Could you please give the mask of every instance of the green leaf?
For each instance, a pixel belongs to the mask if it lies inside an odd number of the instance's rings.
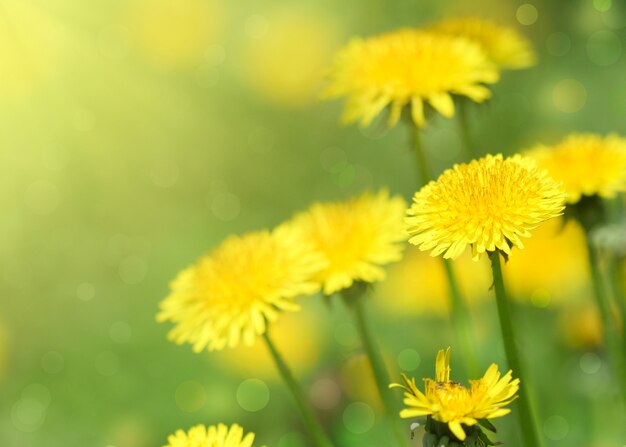
[[[444,437],[440,438],[437,444],[437,447],[449,447],[449,444],[450,440],[448,436],[442,436]]]
[[[494,433],[497,433],[497,429],[496,428],[489,420],[485,419],[482,419],[478,420],[478,422],[481,426]]]
[[[423,447],[437,447],[436,442],[437,444],[437,439],[438,439],[436,435],[431,433],[426,433],[423,438]]]

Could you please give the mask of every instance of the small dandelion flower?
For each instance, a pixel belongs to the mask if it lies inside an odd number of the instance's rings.
[[[245,345],[251,345],[257,336],[266,332],[266,321],[275,321],[280,311],[297,311],[299,307],[295,300],[298,296],[314,293],[319,289],[319,285],[311,279],[326,265],[324,261],[292,226],[285,224],[272,231],[261,231],[230,237],[214,250],[180,273],[171,284],[171,293],[160,305],[159,321],[172,321],[175,325],[169,335],[170,339],[179,344],[192,343],[194,351],[199,352],[206,348],[210,351],[237,346],[242,340]]]
[[[425,126],[424,104],[427,103],[448,119],[454,115],[453,95],[465,96],[476,102],[481,102],[490,97],[491,91],[484,85],[496,82],[500,76],[497,68],[490,62],[480,46],[466,39],[409,29],[402,29],[364,39],[356,38],[338,53],[330,73],[331,83],[325,94],[330,98],[348,97],[343,118],[344,123],[359,121],[362,126],[367,126],[385,107],[390,106],[389,126],[394,126],[398,121],[405,106],[410,106],[412,119],[418,127]]]
[[[293,221],[328,261],[327,267],[319,272],[316,277],[323,285],[323,291],[327,295],[349,287],[356,281],[371,282],[380,281],[385,278],[385,272],[382,266],[401,259],[406,235],[403,224],[403,214],[407,203],[399,196],[390,197],[387,191],[383,190],[376,194],[366,193],[345,202],[316,203],[307,211],[296,216]]]
[[[536,57],[529,40],[519,33],[513,28],[500,25],[492,21],[476,17],[468,17],[443,20],[432,25],[431,30],[449,35],[466,38],[480,45],[491,61],[499,67],[505,69],[520,69],[529,67],[535,64]]]
[[[471,380],[469,389],[459,383],[450,380],[450,348],[438,352],[436,363],[436,379],[424,378],[425,388],[424,392],[419,390],[414,379],[409,379],[403,375],[403,384],[392,384],[391,387],[399,387],[404,389],[404,403],[407,407],[400,412],[401,418],[411,418],[423,416],[429,416],[439,422],[446,424],[453,435],[459,440],[465,440],[467,427],[475,426],[480,420],[497,418],[508,414],[511,410],[505,407],[514,400],[519,389],[520,379],[512,379],[512,371],[508,371],[503,377],[500,373],[496,364],[492,364],[481,379]]]
[[[254,442],[255,434],[250,432],[244,435],[244,431],[242,427],[235,423],[229,427],[223,424],[219,424],[207,427],[203,425],[198,425],[187,431],[179,430],[174,434],[168,437],[168,444],[163,447],[252,447]]]
[[[614,134],[604,137],[592,134],[572,134],[559,143],[553,146],[540,145],[528,151],[527,155],[535,159],[540,168],[545,168],[554,179],[562,181],[568,194],[567,202],[574,205],[584,196],[598,196],[608,198],[614,197],[617,193],[626,191],[626,140]]]
[[[466,164],[459,164],[445,171],[436,181],[432,181],[415,194],[406,219],[409,241],[424,251],[430,250],[432,257],[443,254],[444,258],[457,259],[467,246],[471,246],[474,260],[478,260],[482,253],[499,250],[510,256],[512,246],[524,248],[521,237],[530,237],[530,231],[543,221],[560,215],[564,208],[565,195],[560,184],[549,177],[545,171],[538,170],[532,160],[517,155],[505,159],[500,155],[489,155]]]

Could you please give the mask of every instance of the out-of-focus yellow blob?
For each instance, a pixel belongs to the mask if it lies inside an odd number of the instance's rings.
[[[338,33],[334,21],[320,12],[294,11],[282,11],[264,16],[267,23],[267,30],[248,36],[240,56],[242,75],[247,84],[266,100],[285,106],[296,107],[310,104],[317,96],[326,70],[339,43]]]
[[[127,19],[129,30],[143,54],[155,65],[165,68],[189,68],[198,65],[204,57],[209,46],[215,43],[222,31],[224,18],[224,7],[221,0],[135,0],[130,4]]]
[[[381,284],[377,292],[378,299],[375,300],[381,311],[391,315],[426,315],[447,316],[450,310],[450,292],[444,266],[441,259],[432,257],[428,253],[413,249],[408,250],[403,261],[391,267],[388,273],[388,279]],[[458,259],[454,261],[452,265],[461,289],[462,295],[469,305],[474,305],[490,295],[489,269],[486,262],[473,262],[470,253],[466,252]]]
[[[28,2],[21,0],[3,0],[0,9],[0,98],[6,98],[19,99],[30,95],[41,84],[54,75],[59,66],[61,55],[64,50],[64,34],[56,23],[42,11]]]
[[[532,237],[525,241],[525,248],[516,252],[504,266],[505,281],[513,295],[521,299],[527,299],[537,307],[548,307],[549,305],[570,302],[573,297],[584,291],[589,278],[586,266],[586,249],[583,231],[575,221],[569,221],[563,227],[563,220],[559,218],[548,221],[535,230]]]
[[[368,358],[365,354],[358,354],[347,359],[340,369],[340,381],[343,389],[350,400],[363,402],[369,405],[378,412],[382,412],[382,406],[373,374]],[[390,362],[384,362],[389,366]]]
[[[568,346],[578,349],[594,348],[602,345],[603,340],[601,319],[590,297],[585,304],[565,307],[559,317],[559,326],[563,340]]]
[[[270,330],[270,336],[290,367],[299,375],[311,368],[316,362],[319,356],[320,336],[316,329],[321,323],[315,321],[314,313],[308,312],[299,312],[297,313],[284,313],[277,321],[272,323]],[[211,358],[216,360],[224,368],[242,375],[250,375],[258,378],[280,380],[275,365],[267,349],[262,340],[257,339],[252,346],[241,345],[234,349],[211,353]]]

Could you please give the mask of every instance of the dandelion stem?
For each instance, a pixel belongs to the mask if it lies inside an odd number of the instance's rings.
[[[473,341],[471,320],[469,311],[461,294],[451,261],[442,258],[449,288],[451,305],[451,318],[463,356],[465,371],[470,377],[476,375],[478,371],[476,360],[477,357]],[[423,145],[419,128],[415,125],[411,125],[413,133],[413,139],[416,156],[418,171],[421,177],[422,186],[431,180],[431,176]]]
[[[393,395],[389,388],[390,380],[381,351],[372,336],[365,315],[364,296],[360,296],[348,302],[354,313],[357,328],[362,344],[370,363],[377,388],[385,409],[389,423],[400,446],[406,446],[406,437],[402,430],[398,416],[399,410]]]
[[[495,292],[498,312],[505,351],[509,368],[521,379],[521,384],[519,392],[519,398],[517,402],[519,419],[522,431],[523,445],[537,447],[542,447],[544,444],[538,430],[530,398],[531,393],[531,389],[528,376],[524,372],[517,348],[509,304],[505,289],[499,251],[490,252],[491,263],[493,276],[493,285]]]
[[[623,348],[626,348],[626,289],[624,274],[624,260],[615,257],[611,260],[610,271],[611,283],[614,297],[621,315],[622,338]]]
[[[285,384],[291,393],[301,414],[304,423],[311,436],[316,447],[332,447],[333,445],[328,438],[319,422],[316,418],[313,411],[306,398],[300,386],[294,377],[291,371],[271,339],[267,331],[262,335],[279,372]]]
[[[458,104],[458,119],[460,135],[462,141],[467,155],[470,160],[480,157],[472,141],[469,124],[468,108],[469,102],[463,99],[460,99],[457,104]]]
[[[622,398],[626,406],[626,369],[624,366],[624,355],[621,351],[618,332],[615,318],[611,315],[609,299],[602,278],[597,252],[592,242],[589,232],[587,232],[586,237],[589,264],[596,302],[602,322],[603,334],[609,357],[613,367],[615,376],[618,382]]]

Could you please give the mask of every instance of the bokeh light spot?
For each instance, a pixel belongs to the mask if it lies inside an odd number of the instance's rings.
[[[109,335],[112,341],[119,344],[127,343],[130,339],[132,335],[132,330],[129,324],[125,322],[121,321],[117,321],[111,325],[109,331]]]
[[[341,345],[345,347],[349,348],[353,346],[357,343],[357,333],[356,329],[353,324],[345,322],[337,325],[334,331],[334,337],[337,342]]]
[[[252,412],[260,411],[268,405],[270,398],[270,391],[265,382],[259,379],[251,378],[241,382],[236,391],[236,398],[238,403],[245,411]]]
[[[215,217],[222,221],[227,222],[234,220],[240,213],[241,208],[239,198],[235,195],[229,192],[218,192],[213,194],[210,201],[210,208]]]
[[[324,170],[330,173],[334,173],[338,172],[347,164],[348,160],[347,156],[344,150],[337,147],[328,147],[321,152],[320,158],[320,162]]]
[[[559,111],[567,113],[574,113],[583,108],[587,100],[587,92],[584,86],[578,81],[574,79],[564,79],[556,84],[553,90],[553,102],[555,106]]]
[[[175,397],[176,404],[182,411],[189,412],[195,412],[201,410],[205,405],[207,401],[207,394],[205,389],[199,382],[189,380],[182,383],[176,388]]]
[[[569,431],[569,425],[566,419],[561,416],[557,415],[553,415],[544,421],[543,428],[545,436],[549,439],[555,441],[563,440],[567,435]]]
[[[549,306],[552,300],[551,293],[545,289],[541,288],[533,291],[530,298],[533,305],[538,308],[545,308]]]
[[[118,355],[111,351],[103,351],[96,357],[95,362],[95,367],[98,373],[104,376],[111,376],[115,374],[119,371],[120,367],[120,361]]]
[[[569,51],[571,47],[571,40],[569,36],[565,33],[561,32],[554,32],[549,35],[546,41],[546,47],[549,53],[553,56],[562,56],[566,55]]]
[[[63,370],[65,362],[63,356],[59,352],[55,351],[49,351],[42,356],[41,363],[42,368],[46,373],[51,374],[55,374],[59,373]]]
[[[612,6],[612,0],[593,0],[593,5],[596,10],[600,12],[606,12],[610,10]]]
[[[35,432],[43,423],[45,418],[46,406],[41,402],[35,399],[26,397],[19,400],[14,404],[11,410],[11,419],[16,429],[25,432]]]
[[[338,383],[334,380],[330,378],[322,378],[313,383],[310,390],[310,397],[313,404],[316,407],[323,410],[329,410],[334,408],[339,404],[341,397],[341,390]]]
[[[48,181],[43,180],[34,182],[26,189],[25,196],[25,202],[27,207],[33,214],[44,215],[52,213],[57,207],[59,203],[60,197],[58,189],[55,184]]]
[[[608,66],[617,62],[620,58],[622,50],[622,44],[620,39],[614,32],[606,30],[598,31],[592,34],[587,41],[586,49],[589,59],[595,64],[601,66]]]
[[[538,11],[536,7],[531,4],[527,3],[519,6],[516,12],[516,18],[520,24],[528,26],[532,25],[537,22],[538,16]]]
[[[346,428],[351,432],[355,434],[363,434],[369,431],[373,426],[375,422],[375,414],[373,409],[368,404],[361,402],[352,402],[343,410],[343,421]]]
[[[419,366],[421,362],[421,357],[418,352],[413,349],[408,348],[404,349],[398,354],[397,359],[398,366],[404,371],[408,372],[415,371]]]
[[[579,360],[579,365],[581,370],[585,373],[590,375],[595,374],[601,370],[602,364],[602,360],[595,352],[589,352],[582,355]]]
[[[146,276],[148,271],[148,267],[144,259],[138,256],[130,256],[123,259],[119,264],[118,271],[120,278],[127,284],[132,285],[140,283]]]
[[[92,300],[95,296],[95,288],[92,283],[87,282],[83,282],[78,285],[76,289],[76,294],[79,299],[83,301],[88,301]]]

